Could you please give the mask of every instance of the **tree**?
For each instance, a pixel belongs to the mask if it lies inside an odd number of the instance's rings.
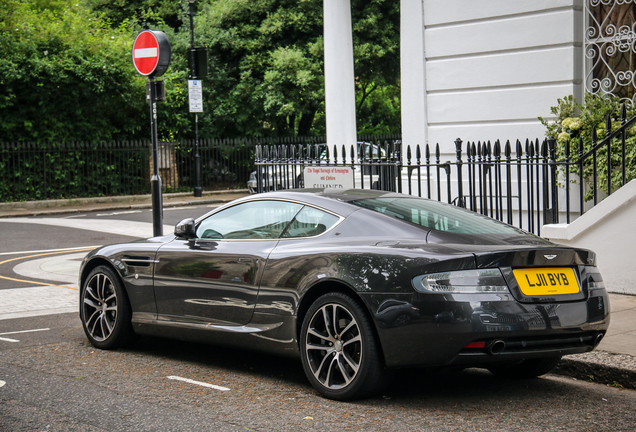
[[[352,0],[352,18],[356,87],[356,112],[358,132],[362,134],[395,133],[400,132],[400,89],[399,85],[400,67],[399,51],[400,19],[399,2],[379,0]]]
[[[0,23],[0,125],[3,141],[99,141],[121,139],[136,139],[147,135],[147,129],[142,129],[142,123],[146,125],[143,82],[130,65],[130,49],[132,41],[128,32],[112,28],[91,13],[82,2],[69,4],[61,0],[1,0],[2,19]]]
[[[131,64],[130,51],[134,35],[148,27],[166,32],[172,46],[172,62],[164,78],[168,99],[158,109],[160,139],[193,138],[193,122],[188,110],[188,51],[190,47],[189,21],[183,19],[188,8],[188,2],[169,0],[143,0],[139,2],[116,0],[0,0],[0,125],[4,140],[21,141],[115,140],[148,139],[148,110],[144,93],[145,79],[137,74]],[[200,136],[208,138],[230,138],[244,136],[284,136],[324,134],[324,97],[322,0],[196,0],[197,15],[195,22],[196,45],[210,48],[209,77],[204,83],[204,112],[199,115]],[[353,31],[359,130],[366,132],[395,132],[399,130],[399,60],[399,3],[387,0],[352,0]]]
[[[198,41],[210,47],[210,79],[206,85],[206,101],[211,100],[210,117],[203,121],[203,128],[213,136],[269,135],[288,136],[324,133],[324,123],[316,122],[317,118],[324,120],[324,64],[322,6],[322,0],[213,0],[204,5],[195,25]],[[355,68],[357,80],[359,126],[369,122],[363,116],[370,110],[364,110],[370,95],[378,89],[399,88],[399,3],[382,0],[352,0],[352,10]],[[394,121],[391,126],[379,129],[394,131]],[[391,97],[391,104],[395,104],[395,99]],[[379,98],[388,93],[381,92]]]
[[[136,1],[124,0],[86,0],[89,7],[94,11],[101,14],[113,24],[116,28],[122,24],[134,23],[143,28],[154,28],[165,24],[175,30],[179,30],[183,23],[183,2],[172,0],[140,0]]]
[[[213,0],[204,6],[197,19],[195,26],[199,40],[209,46],[211,55],[210,74],[207,87],[208,91],[206,99],[211,101],[212,134],[217,136],[264,135],[284,135],[306,134],[310,131],[314,116],[324,98],[322,63],[322,31],[321,2],[284,0]]]

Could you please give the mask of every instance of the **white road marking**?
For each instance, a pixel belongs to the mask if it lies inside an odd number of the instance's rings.
[[[18,334],[23,333],[37,332],[42,331],[48,331],[51,329],[49,328],[43,328],[39,329],[26,330],[10,332],[0,333],[0,335]]]
[[[67,219],[76,218],[85,217],[88,215],[83,214],[81,215],[75,215],[63,217],[62,219]]]
[[[142,211],[138,210],[132,210],[130,211],[116,212],[101,214],[96,214],[96,216],[107,216],[120,215],[131,214],[142,213]]]
[[[0,381],[0,387],[2,387],[7,383],[5,381]]]
[[[95,219],[69,219],[47,218],[0,218],[0,225],[7,223],[19,223],[23,225],[28,223],[55,226],[61,226],[70,228],[94,231],[113,234],[124,235],[139,238],[151,237],[153,234],[153,223],[149,222],[141,222],[99,218]],[[174,226],[163,225],[163,233],[172,233]]]
[[[12,342],[16,343],[21,341],[13,339],[8,338],[4,338],[0,337],[0,341]]]
[[[181,377],[175,376],[168,376],[167,378],[172,380],[176,380],[188,383],[205,387],[215,389],[221,391],[230,391],[230,389],[225,387],[215,385],[203,382],[193,380]]]
[[[70,248],[56,249],[42,250],[24,251],[10,252],[0,253],[0,256],[7,255],[31,254],[42,253],[54,252],[71,251],[85,249],[94,249],[102,245],[94,245],[92,246],[81,246]]]

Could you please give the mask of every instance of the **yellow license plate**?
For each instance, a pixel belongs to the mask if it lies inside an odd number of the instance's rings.
[[[531,296],[538,295],[555,295],[574,294],[579,292],[579,284],[573,269],[571,268],[533,268],[531,269],[514,269],[513,273],[518,284],[523,294]]]

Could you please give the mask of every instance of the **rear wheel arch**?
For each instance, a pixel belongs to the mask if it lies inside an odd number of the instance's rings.
[[[380,341],[377,326],[367,305],[356,291],[348,285],[340,281],[329,280],[321,282],[311,287],[303,296],[297,311],[296,322],[296,339],[300,349],[300,341],[302,324],[306,314],[313,303],[319,298],[325,294],[330,293],[337,292],[345,294],[355,300],[365,313],[367,317],[373,325],[375,338],[383,358],[384,354]]]
[[[332,284],[326,284],[327,291],[315,300],[309,303],[309,307],[303,316],[301,329],[298,336],[301,359],[306,376],[316,390],[324,397],[336,400],[350,400],[378,394],[390,383],[393,373],[387,369],[376,326],[366,305],[354,291],[340,290]]]

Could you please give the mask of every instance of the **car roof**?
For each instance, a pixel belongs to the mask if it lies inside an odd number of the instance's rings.
[[[324,188],[314,189],[307,188],[305,189],[290,189],[253,195],[243,200],[262,199],[279,199],[297,201],[324,208],[346,217],[350,214],[360,209],[360,207],[347,204],[351,201],[372,198],[377,198],[381,197],[386,198],[397,197],[418,199],[417,197],[393,192],[359,189],[350,189]]]
[[[408,195],[399,193],[376,190],[360,189],[321,188],[305,188],[303,189],[289,189],[265,193],[259,195],[277,196],[288,199],[295,197],[298,199],[308,199],[312,196],[320,197],[345,202],[356,200],[372,198],[387,197],[418,198]]]

